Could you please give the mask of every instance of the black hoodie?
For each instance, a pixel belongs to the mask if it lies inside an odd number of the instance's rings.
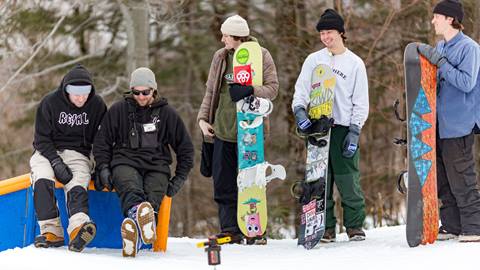
[[[68,149],[77,151],[90,158],[91,148],[95,134],[106,111],[106,106],[102,98],[95,94],[95,91],[90,73],[82,65],[77,65],[65,75],[59,87],[54,91],[45,96],[41,102],[36,113],[35,127],[35,131],[33,144],[34,148],[50,161],[58,157],[57,151]],[[68,98],[68,93],[64,90],[68,84],[76,84],[74,85],[88,84],[92,85],[92,89],[86,102],[81,108],[76,107]]]
[[[126,97],[125,99],[115,103],[109,109],[105,116],[95,140],[93,150],[94,155],[97,166],[103,164],[107,164],[112,168],[118,165],[122,164],[131,166],[137,169],[141,169],[159,171],[169,170],[166,165],[172,164],[172,158],[169,147],[173,149],[176,155],[177,162],[175,174],[185,179],[193,166],[194,151],[191,139],[182,120],[173,108],[169,106],[166,99],[162,98],[156,99],[152,104],[142,107],[131,97]],[[140,139],[138,148],[132,148],[130,141],[130,132],[134,124],[142,126],[142,124],[156,122],[157,133],[148,138],[150,141],[148,146],[145,142],[146,138],[139,135]],[[152,114],[157,107],[158,109],[158,119],[153,120]],[[142,128],[138,128],[139,134]]]

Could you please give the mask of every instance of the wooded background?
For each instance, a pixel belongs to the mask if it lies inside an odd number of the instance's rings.
[[[303,177],[305,153],[304,144],[294,133],[294,121],[290,107],[295,83],[305,56],[322,48],[315,25],[326,7],[335,8],[345,19],[347,47],[361,57],[366,64],[369,82],[370,113],[361,135],[361,181],[367,204],[367,219],[365,227],[401,224],[405,222],[404,196],[396,192],[396,177],[405,167],[406,148],[395,146],[392,142],[395,137],[402,138],[406,136],[405,127],[393,117],[392,103],[399,98],[404,109],[403,51],[407,43],[415,41],[435,44],[436,39],[431,22],[433,7],[437,0],[248,0],[227,1],[211,0],[146,1],[142,0],[63,1],[53,0],[6,0],[0,2],[0,180],[29,172],[29,159],[32,153],[33,125],[37,105],[45,94],[56,89],[65,73],[76,63],[84,64],[93,75],[96,89],[109,105],[122,98],[122,93],[128,89],[129,74],[135,67],[148,66],[155,72],[161,95],[165,96],[181,115],[194,141],[196,152],[195,165],[184,188],[174,199],[170,234],[174,236],[204,236],[218,231],[217,209],[212,196],[212,180],[202,177],[199,172],[201,137],[196,121],[197,112],[204,95],[209,66],[214,52],[222,47],[220,25],[230,15],[239,14],[249,22],[251,33],[271,53],[276,64],[280,83],[280,88],[272,117],[272,135],[266,146],[266,159],[272,163],[281,163],[287,168],[287,181],[273,181],[268,187],[269,237],[295,237],[295,227],[298,221],[298,206],[290,194],[290,185]],[[464,32],[478,42],[480,38],[480,3],[476,0],[465,0]],[[480,144],[477,137],[476,151],[477,167],[480,160]],[[337,208],[337,216],[341,216],[341,211]]]

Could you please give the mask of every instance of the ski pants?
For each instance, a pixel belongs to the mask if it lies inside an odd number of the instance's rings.
[[[120,199],[123,216],[127,217],[129,209],[145,201],[149,202],[157,215],[162,200],[166,193],[170,177],[170,170],[168,165],[164,164],[163,166],[160,166],[158,171],[139,169],[133,167],[129,165],[117,165],[112,170],[112,175],[113,185]]]
[[[238,157],[237,143],[227,142],[217,138],[214,141],[214,146],[212,166],[212,175],[214,187],[214,199],[218,206],[218,212],[221,232],[226,232],[239,233],[240,231],[237,221],[237,203],[238,189],[237,185]]]
[[[478,190],[475,169],[475,163],[473,155],[474,135],[473,133],[464,137],[447,139],[440,139],[437,132],[437,181],[438,195],[441,202],[440,215],[442,225],[446,231],[456,234],[475,235],[480,235],[480,195]]]
[[[31,177],[34,193],[34,202],[35,210],[39,225],[41,234],[48,232],[63,237],[64,234],[59,215],[59,211],[55,195],[55,177],[53,169],[48,159],[46,158],[37,151],[35,151],[30,160],[31,173]],[[83,224],[90,221],[88,214],[88,195],[87,191],[91,176],[91,171],[93,167],[93,162],[89,158],[78,152],[73,150],[56,151],[60,157],[72,172],[73,176],[72,180],[63,186],[66,200],[67,211],[69,218],[67,233],[70,234],[74,229]]]
[[[346,158],[342,156],[343,146],[343,142],[348,132],[348,127],[336,125],[331,130],[328,173],[327,188],[326,221],[326,228],[335,228],[336,224],[336,218],[334,214],[333,185],[335,184],[341,196],[341,204],[343,208],[343,214],[344,226],[347,228],[361,228],[365,219],[365,202],[363,192],[360,185],[359,158],[360,154],[359,148],[352,158]]]

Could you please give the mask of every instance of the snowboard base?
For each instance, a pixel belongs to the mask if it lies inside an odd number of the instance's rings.
[[[436,77],[437,71],[435,66],[417,52],[417,43],[411,43],[406,46],[404,58],[407,112],[407,126],[408,166],[407,211],[406,234],[408,245],[414,247],[423,244],[432,243],[436,240],[438,232],[438,222],[439,218],[438,209],[436,169]]]

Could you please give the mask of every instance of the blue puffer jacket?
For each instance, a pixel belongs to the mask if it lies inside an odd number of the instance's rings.
[[[465,136],[471,133],[476,123],[480,126],[480,79],[478,75],[480,66],[480,48],[478,44],[470,38],[460,32],[453,38],[447,42],[443,40],[438,43],[436,47],[437,51],[444,55],[448,61],[439,68],[437,76],[438,81],[437,96],[437,115],[439,132],[440,138],[456,138]]]

